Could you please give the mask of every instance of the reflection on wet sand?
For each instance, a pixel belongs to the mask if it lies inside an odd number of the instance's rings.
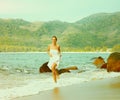
[[[110,87],[113,88],[118,88],[116,89],[120,88],[120,82],[116,83],[110,84]]]
[[[63,100],[60,94],[60,91],[58,87],[55,87],[53,90],[53,100]]]

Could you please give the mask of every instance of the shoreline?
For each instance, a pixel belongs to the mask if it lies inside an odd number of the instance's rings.
[[[70,86],[58,87],[54,87],[54,89],[50,90],[42,91],[37,94],[33,95],[26,96],[20,97],[18,97],[10,100],[13,100],[41,100],[39,99],[46,100],[81,100],[79,99],[84,100],[119,100],[120,98],[120,94],[119,96],[120,90],[120,77],[117,77],[113,78],[109,78],[105,79],[95,80],[88,82],[77,84],[72,85]]]
[[[48,53],[46,52],[0,52],[0,54],[5,53],[9,53],[7,54],[12,53]],[[61,52],[64,53],[113,53],[111,52]]]

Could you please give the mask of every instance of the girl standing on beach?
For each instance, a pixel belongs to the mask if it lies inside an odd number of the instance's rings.
[[[58,67],[60,60],[61,52],[60,51],[60,47],[57,43],[57,37],[55,36],[52,37],[52,42],[48,47],[48,53],[50,57],[50,59],[48,63],[48,66],[52,71],[54,81],[57,82],[57,79],[59,76],[58,72],[56,68]]]

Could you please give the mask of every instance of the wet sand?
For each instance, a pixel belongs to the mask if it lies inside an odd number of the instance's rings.
[[[97,80],[94,80],[90,82],[86,82],[79,84],[63,87],[55,87],[54,89],[46,91],[39,92],[38,94],[29,96],[21,97],[19,97],[11,100],[120,100],[120,77],[116,77],[118,78],[113,78]]]

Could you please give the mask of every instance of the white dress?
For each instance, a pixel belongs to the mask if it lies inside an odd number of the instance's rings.
[[[52,54],[52,58],[51,56],[50,59],[48,63],[48,66],[51,70],[52,68],[52,66],[55,62],[57,64],[56,68],[57,67],[59,66],[60,58],[60,52],[59,54],[58,50],[52,49],[50,49],[50,54]]]

